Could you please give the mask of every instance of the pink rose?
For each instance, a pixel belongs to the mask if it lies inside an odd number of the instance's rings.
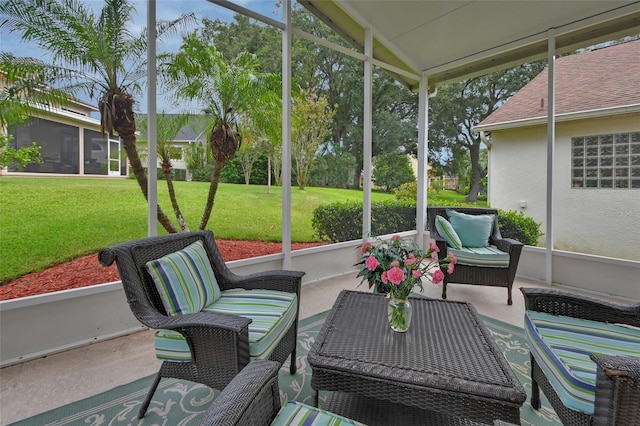
[[[381,275],[381,281],[385,284],[389,283],[388,282],[387,271],[384,271]]]
[[[361,254],[363,254],[367,253],[371,250],[372,246],[373,245],[369,242],[365,242],[361,247],[360,252],[361,250]]]
[[[444,279],[444,273],[439,269],[438,269],[433,273],[432,277],[432,281],[434,284],[438,284],[442,282]]]
[[[433,252],[431,255],[431,259],[434,261],[437,261],[438,260],[438,256],[437,252]]]
[[[437,245],[433,242],[430,242],[429,245],[430,249],[437,253],[440,251],[440,250]]]
[[[422,274],[419,270],[413,270],[412,273],[413,277],[416,278],[420,278]]]
[[[454,271],[454,263],[450,263],[448,267],[447,272],[448,274],[452,274]]]
[[[391,241],[396,241],[401,239],[401,237],[397,235],[393,235],[391,238]]]
[[[457,260],[453,253],[449,252],[448,255],[448,256],[450,259],[450,264],[454,264],[458,261]]]
[[[388,280],[395,285],[399,285],[405,279],[405,275],[403,271],[399,268],[397,267],[393,267],[393,268],[386,272]]]
[[[369,256],[366,261],[366,266],[369,270],[374,271],[380,264],[375,256]]]
[[[400,262],[396,260],[396,261],[391,262],[390,266],[396,268],[400,266]]]

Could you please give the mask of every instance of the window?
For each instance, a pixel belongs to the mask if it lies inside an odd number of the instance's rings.
[[[624,133],[573,137],[571,141],[571,180],[573,188],[595,188],[640,189],[640,132]]]

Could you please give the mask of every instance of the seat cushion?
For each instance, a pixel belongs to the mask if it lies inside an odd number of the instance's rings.
[[[217,300],[220,296],[220,290],[208,257],[202,242],[198,241],[183,249],[154,260],[147,262],[146,267],[153,280],[167,314],[174,316],[199,312],[206,306]]]
[[[527,311],[525,315],[525,332],[530,350],[542,370],[560,399],[566,407],[588,414],[593,414],[594,408],[596,373],[597,366],[590,358],[590,354],[604,354],[640,357],[640,330],[619,325],[554,315],[532,311]]]
[[[448,248],[450,252],[454,254],[457,264],[465,265],[491,267],[506,268],[509,266],[510,258],[509,254],[498,249],[494,246],[488,246],[486,247],[463,247],[460,249]]]
[[[281,409],[271,424],[271,426],[285,426],[296,425],[323,426],[356,425],[362,425],[362,423],[316,408],[310,406],[296,401],[288,401]]]
[[[249,347],[251,359],[259,358],[267,359],[297,318],[297,297],[295,293],[259,289],[255,290],[233,289],[221,291],[221,297],[215,302],[203,308],[202,311],[237,315],[253,320],[249,325]],[[154,339],[157,359],[178,362],[186,362],[191,361],[191,354],[190,349],[185,339],[180,333],[170,330],[157,330]]]
[[[456,232],[450,223],[443,216],[437,215],[435,219],[435,225],[436,229],[441,236],[446,240],[448,246],[458,249],[462,248],[462,244],[460,239]]]
[[[491,234],[494,219],[494,215],[472,215],[458,212],[448,208],[446,211],[449,217],[449,221],[460,239],[463,247],[484,247],[489,245],[489,238]]]

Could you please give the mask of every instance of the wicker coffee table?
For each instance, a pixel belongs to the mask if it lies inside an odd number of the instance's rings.
[[[411,327],[407,333],[395,333],[389,327],[387,317],[387,300],[383,295],[343,290],[337,299],[308,355],[308,360],[312,368],[311,384],[316,405],[319,390],[335,391],[327,397],[324,408],[369,424],[388,424],[389,420],[400,420],[420,424],[431,422],[458,424],[491,423],[497,419],[519,424],[520,420],[519,410],[526,398],[524,389],[517,379],[472,304],[431,299],[411,298],[413,317]],[[386,419],[377,421],[381,412],[385,413]]]

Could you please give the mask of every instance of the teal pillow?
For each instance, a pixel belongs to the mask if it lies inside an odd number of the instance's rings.
[[[450,222],[443,217],[438,214],[435,219],[435,226],[438,232],[446,241],[448,246],[458,249],[462,249],[462,243],[458,235],[452,226]]]
[[[221,293],[208,257],[202,242],[198,241],[183,249],[155,260],[147,262],[146,267],[153,280],[168,314],[174,316],[200,312],[204,306],[208,305],[220,298]]]
[[[450,222],[460,239],[463,247],[485,247],[489,245],[489,238],[491,234],[494,220],[494,215],[471,215],[458,212],[454,210],[447,210],[447,214]]]

